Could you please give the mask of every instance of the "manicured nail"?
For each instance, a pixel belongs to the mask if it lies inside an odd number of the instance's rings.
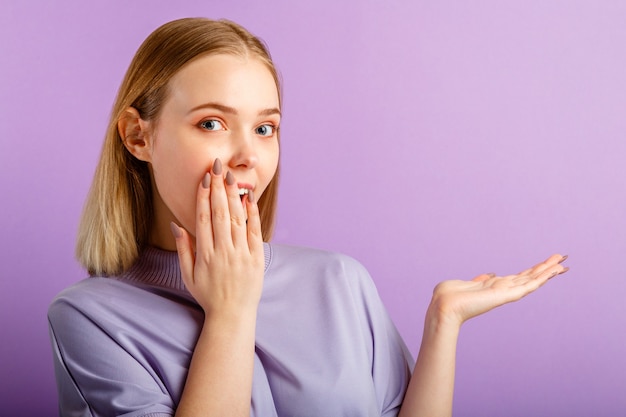
[[[254,195],[253,190],[250,189],[248,192],[248,196],[247,198],[250,203],[254,203]]]
[[[568,260],[568,255],[564,255],[558,263],[559,263],[559,264],[564,262],[567,258]]]
[[[176,239],[180,238],[183,234],[179,227],[174,222],[170,222],[170,225],[172,233]]]
[[[221,162],[218,157],[217,159],[215,159],[212,169],[214,174],[217,175],[221,175],[222,173],[222,166]]]
[[[211,181],[211,177],[210,173],[206,173],[202,181],[202,184],[203,188],[208,189],[210,186]]]
[[[233,175],[230,171],[228,171],[225,178],[227,186],[228,185],[232,185],[235,183],[235,179]]]
[[[569,267],[565,267],[560,273],[559,271],[559,274],[563,274],[567,272],[567,270],[568,272],[570,268]]]

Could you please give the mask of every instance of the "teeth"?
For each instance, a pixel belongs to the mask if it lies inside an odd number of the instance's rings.
[[[238,191],[240,196],[241,196],[245,195],[249,193],[249,190],[244,188],[240,188]]]

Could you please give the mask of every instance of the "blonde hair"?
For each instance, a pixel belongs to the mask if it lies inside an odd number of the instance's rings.
[[[210,54],[222,53],[238,55],[253,55],[264,63],[273,75],[281,101],[280,80],[268,50],[262,41],[237,24],[224,20],[217,21],[203,18],[186,18],[169,22],[156,29],[142,44],[134,56],[118,92],[106,134],[100,158],[86,202],[79,227],[76,250],[77,260],[93,275],[116,275],[128,269],[136,260],[143,247],[147,244],[153,220],[151,179],[147,163],[136,159],[126,148],[118,131],[118,121],[128,107],[134,107],[144,121],[157,120],[161,109],[168,96],[168,82],[185,65],[196,58]],[[258,202],[264,241],[270,241],[273,232],[277,202],[278,170]]]

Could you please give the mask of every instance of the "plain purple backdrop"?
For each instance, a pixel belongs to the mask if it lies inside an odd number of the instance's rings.
[[[73,259],[76,225],[94,171],[113,98],[133,53],[146,36],[160,24],[179,17],[200,16],[235,19],[268,42],[284,80],[284,117],[282,127],[282,178],[276,242],[313,246],[348,253],[367,265],[392,316],[413,353],[418,351],[424,313],[434,285],[442,279],[469,278],[483,272],[514,273],[556,252],[569,253],[571,271],[517,304],[507,305],[466,324],[459,340],[455,416],[613,416],[626,414],[626,336],[626,219],[626,2],[620,0],[350,1],[129,1],[3,1],[0,5],[0,215],[2,232],[0,298],[0,414],[14,416],[55,415],[57,405],[46,317],[47,306],[58,291],[86,276]]]

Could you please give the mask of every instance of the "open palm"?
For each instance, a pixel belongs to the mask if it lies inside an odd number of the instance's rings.
[[[435,287],[431,304],[431,308],[436,308],[441,315],[461,324],[466,321],[501,305],[516,301],[538,289],[551,278],[568,270],[560,264],[568,257],[556,254],[551,256],[546,260],[520,273],[506,276],[497,276],[493,274],[482,274],[469,281],[457,280],[451,280],[442,282]]]

